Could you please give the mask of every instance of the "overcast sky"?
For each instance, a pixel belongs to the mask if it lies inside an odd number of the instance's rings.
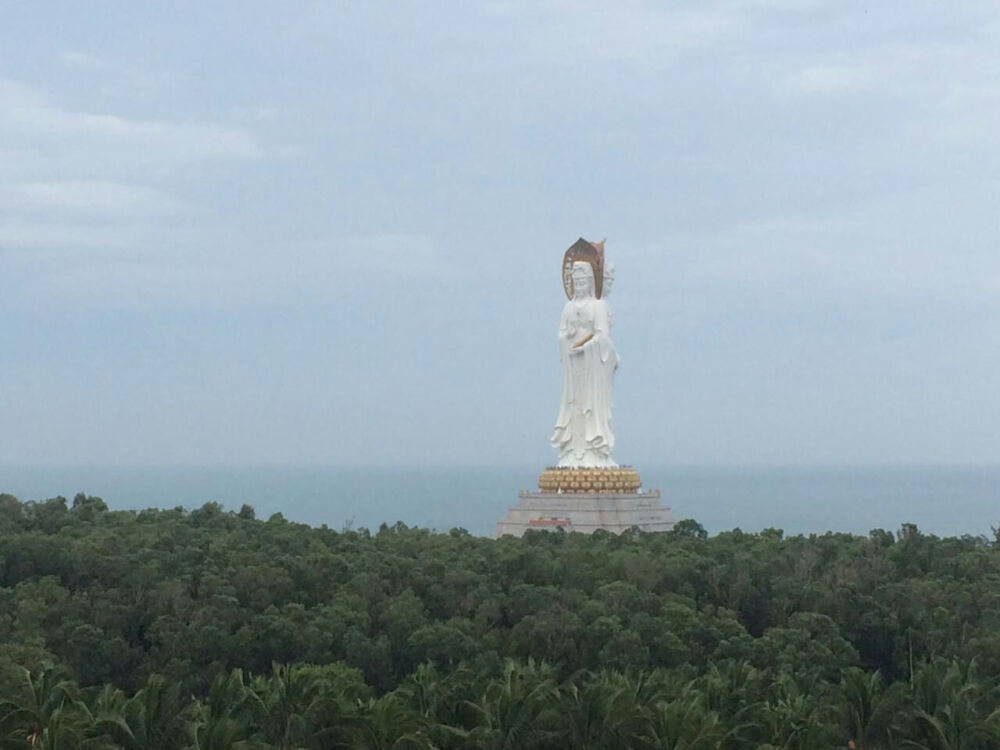
[[[616,264],[615,334],[622,361],[616,388],[617,459],[634,464],[812,464],[1000,461],[1000,10],[996,2],[525,2],[203,3],[4,3],[0,18],[0,464],[546,464],[560,383],[554,335],[563,301],[559,272],[562,253],[577,237],[607,238],[607,257]]]

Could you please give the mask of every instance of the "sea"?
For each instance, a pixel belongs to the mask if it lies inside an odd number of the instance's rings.
[[[508,506],[516,503],[518,490],[535,486],[540,467],[362,468],[320,467],[0,467],[0,493],[11,493],[23,501],[37,501],[61,495],[70,499],[79,492],[102,497],[112,509],[195,508],[214,501],[233,511],[248,503],[263,520],[278,512],[291,521],[337,529],[377,529],[383,523],[423,527],[443,531],[459,527],[477,535],[492,535]],[[736,528],[752,533],[768,528],[782,529],[787,535],[838,532],[865,534],[876,528],[897,531],[903,523],[916,524],[921,531],[941,536],[993,536],[993,527],[1000,527],[1000,466],[907,466],[903,467],[681,467],[640,468],[645,488],[659,488],[675,519],[695,519],[712,534]]]

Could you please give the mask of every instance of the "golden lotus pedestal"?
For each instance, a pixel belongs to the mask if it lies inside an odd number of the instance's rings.
[[[554,468],[543,471],[538,482],[539,489],[544,492],[562,492],[610,494],[636,492],[641,488],[641,481],[637,472],[631,468]]]
[[[588,533],[601,529],[617,533],[633,528],[650,532],[669,531],[673,526],[670,508],[661,504],[660,490],[642,490],[640,475],[630,467],[602,468],[560,468],[544,470],[538,480],[539,491],[521,490],[518,505],[509,508],[507,517],[497,524],[496,536],[512,535],[521,537],[527,530],[558,529]]]

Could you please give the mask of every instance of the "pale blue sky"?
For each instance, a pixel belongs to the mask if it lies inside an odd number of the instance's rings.
[[[616,397],[618,460],[636,464],[1000,462],[1000,7],[994,2],[715,2],[207,3],[5,3],[0,14],[0,464],[318,463],[323,464],[546,464],[560,386],[554,340],[561,305],[560,254],[579,236],[603,238],[619,272],[612,301],[621,362]]]

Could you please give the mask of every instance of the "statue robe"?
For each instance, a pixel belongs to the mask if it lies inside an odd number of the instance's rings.
[[[613,459],[614,437],[611,426],[613,379],[619,360],[610,332],[610,311],[606,302],[592,297],[567,301],[559,325],[558,344],[563,376],[562,399],[555,429],[550,441],[559,451],[558,467],[617,467]],[[592,333],[592,338],[575,352],[572,348],[576,342]]]

